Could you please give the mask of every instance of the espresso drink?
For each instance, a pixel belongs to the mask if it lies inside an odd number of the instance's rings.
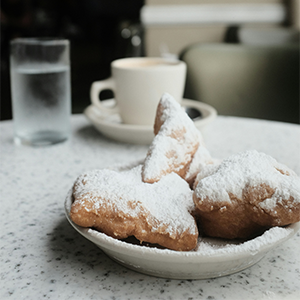
[[[113,61],[111,65],[112,73],[112,77],[103,81],[94,82],[91,89],[91,93],[92,103],[101,110],[107,113],[119,113],[123,123],[128,124],[153,126],[158,103],[161,97],[164,93],[168,93],[174,97],[178,102],[181,102],[184,88],[186,72],[186,66],[184,62],[177,60],[173,60],[162,58],[154,58],[145,57],[141,58],[127,58]],[[115,108],[111,110],[103,106],[99,100],[99,93],[105,89],[111,89],[114,94],[116,102]]]

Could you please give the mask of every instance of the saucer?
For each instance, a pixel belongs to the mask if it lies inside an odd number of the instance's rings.
[[[139,144],[149,144],[152,142],[154,135],[153,130],[153,126],[124,124],[120,117],[117,113],[113,114],[109,114],[103,111],[94,105],[90,105],[84,110],[84,114],[95,127],[97,130],[107,137],[117,141],[128,143]],[[217,115],[216,110],[211,106],[195,100],[183,99],[182,102],[182,106],[184,106],[198,109],[202,113],[202,118],[194,121],[195,126],[200,130],[205,126],[213,121]],[[104,100],[103,103],[105,105],[110,106],[114,103],[114,99]]]

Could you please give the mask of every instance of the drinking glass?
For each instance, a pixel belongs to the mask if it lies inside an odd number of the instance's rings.
[[[11,41],[10,69],[11,81],[11,88],[14,126],[14,139],[17,144],[26,144],[34,146],[45,146],[61,142],[67,139],[70,135],[71,96],[70,79],[69,41],[64,39],[38,38],[19,38]]]

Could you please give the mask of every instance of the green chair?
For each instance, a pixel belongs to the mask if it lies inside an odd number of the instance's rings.
[[[187,65],[187,77],[185,93],[185,98],[197,100],[204,102],[215,107],[220,115],[225,115],[247,117],[288,122],[299,123],[299,44],[281,45],[270,45],[266,46],[260,45],[224,44],[196,44],[189,47],[184,50],[180,57]]]

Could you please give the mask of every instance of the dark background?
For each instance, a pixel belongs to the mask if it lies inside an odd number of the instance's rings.
[[[110,73],[110,64],[112,60],[123,57],[136,56],[143,56],[143,44],[132,43],[132,36],[142,37],[143,33],[139,20],[139,11],[144,4],[144,0],[1,0],[1,99],[0,120],[12,119],[9,70],[9,43],[11,39],[19,37],[61,37],[69,39],[71,43],[71,75],[72,97],[72,113],[82,113],[83,109],[90,104],[89,91],[92,82],[109,77]],[[112,96],[110,92],[104,92],[100,96],[104,99]]]

